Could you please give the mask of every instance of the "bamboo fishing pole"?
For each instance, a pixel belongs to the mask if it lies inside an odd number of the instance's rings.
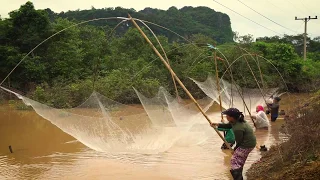
[[[251,73],[253,76],[257,84],[261,94],[266,104],[268,105],[268,103],[267,103],[264,95],[261,88],[255,75],[254,74],[252,69],[249,63],[248,62],[248,61],[244,55],[245,62],[246,60],[247,65],[249,68],[251,72]],[[267,106],[268,108],[269,110],[269,106]]]
[[[167,62],[170,67],[170,62],[164,49],[162,45],[157,37],[150,27],[144,22],[140,20],[139,20],[152,34],[156,40],[162,51],[164,55],[165,59]],[[180,103],[180,99],[176,83],[174,78],[172,74],[171,73],[171,78],[172,78],[175,89],[176,96],[178,103]]]
[[[171,67],[170,62],[164,49],[159,40],[153,32],[149,27],[147,27],[151,32],[154,36],[160,47],[162,51],[169,66]],[[178,102],[180,103],[180,97],[178,91],[176,82],[174,77],[171,73],[171,77],[175,88],[176,97]],[[144,22],[143,24],[147,26]]]
[[[248,106],[243,99],[243,103],[244,103],[247,110],[249,114],[250,118],[256,128],[256,125],[252,117],[251,110],[250,112],[251,108],[251,98],[249,94],[250,109],[249,107],[248,109]],[[244,81],[247,86],[247,82],[241,73],[240,74],[240,75]],[[240,95],[244,97],[243,93],[242,94]],[[243,90],[241,91],[243,92]]]
[[[141,29],[139,26],[132,17],[131,17],[129,13],[128,16],[132,22],[134,26],[138,29],[141,34],[151,47],[154,51],[159,57],[160,59],[169,71],[174,77],[178,83],[183,89],[189,97],[195,104],[199,110],[210,124],[211,125],[212,123],[208,116],[207,116],[203,110],[197,102],[192,95],[187,89],[178,77],[159,52],[155,47],[153,44]],[[219,136],[224,142],[229,149],[232,150],[232,149],[229,144],[219,132],[216,128],[213,128]]]
[[[270,110],[270,107],[269,107],[267,102],[266,101],[265,97],[257,80],[256,76],[254,74],[252,69],[245,56],[244,57],[244,58],[254,78],[262,96],[266,104],[268,109]],[[262,84],[264,87],[264,83],[262,73],[258,59],[257,62],[256,60],[259,71]],[[238,47],[239,49],[243,51],[248,52],[248,51],[244,49],[239,46]],[[257,54],[253,54],[256,55],[257,58],[258,56]],[[252,58],[252,55],[250,53],[248,54],[251,55]],[[253,59],[255,60],[254,57]]]
[[[156,36],[152,30],[147,24],[142,21],[139,22],[143,23],[144,26],[147,27],[148,30],[152,33],[159,45],[161,49],[164,54],[166,60],[169,65],[170,65],[170,63],[165,51],[159,40]],[[180,101],[180,100],[178,91],[176,83],[174,77],[172,76],[173,83],[175,88],[176,97],[178,101],[179,103]],[[126,20],[123,20],[119,23],[112,29],[110,33],[110,38],[114,30],[123,23],[127,21],[128,21],[128,19],[124,19]]]
[[[259,70],[261,82],[264,89],[265,89],[265,84],[263,78],[262,72],[260,66],[260,65],[257,54],[255,54],[256,58],[257,65]]]
[[[256,60],[260,75],[261,82],[264,90],[265,88],[265,84],[263,79],[262,72],[260,66],[259,59],[258,61],[258,56],[259,55],[255,54],[257,59]],[[266,103],[265,97],[263,97],[269,111],[271,111],[270,106],[269,108],[267,101]]]
[[[214,52],[214,59],[215,63],[216,79],[216,84],[219,96],[219,104],[221,115],[221,122],[224,123],[224,118],[222,112],[222,104],[220,90],[220,82],[218,72],[218,68],[217,57],[215,49]],[[223,131],[224,138],[226,135],[226,131]],[[216,46],[215,44],[214,46]]]
[[[236,89],[238,92],[242,100],[244,105],[248,112],[251,120],[254,126],[255,128],[256,126],[256,125],[252,117],[251,118],[251,113],[244,99],[243,93],[242,93],[237,85],[235,85]],[[225,59],[219,57],[219,60],[220,58],[226,67],[227,67],[224,62],[226,62],[229,64],[229,68],[228,66],[227,71],[230,67],[231,69],[231,67],[228,61]],[[234,79],[231,71],[230,70],[232,82],[234,82]],[[232,88],[231,89],[232,91]]]
[[[265,85],[263,78],[262,72],[260,66],[259,60],[258,59],[258,55],[257,54],[253,54],[256,56],[256,61],[259,71],[261,81],[262,85],[262,87],[264,90],[265,88],[266,90]],[[269,111],[270,111],[270,108],[267,103],[265,99],[265,97],[263,97]]]
[[[225,61],[227,61],[228,65],[230,63],[226,60],[224,60],[224,59],[217,56],[216,58],[222,61],[223,65],[228,69],[228,66],[227,66]],[[232,69],[230,68],[231,69],[227,71],[230,73],[230,74],[231,82],[232,80],[231,85],[233,82],[233,78]],[[232,98],[231,98],[229,102],[229,106],[233,104],[233,98]],[[233,90],[231,87],[231,92],[230,93],[231,97],[234,97],[233,96]]]
[[[165,59],[170,67],[171,67],[170,64],[170,62],[164,49],[162,45],[157,37],[150,27],[144,22],[140,20],[140,21],[152,34],[160,47],[164,55]],[[180,99],[176,83],[174,78],[172,74],[171,73],[171,78],[172,78],[175,89],[177,101],[180,103]]]
[[[222,112],[222,104],[220,92],[220,82],[218,73],[218,69],[216,51],[214,51],[214,59],[215,63],[216,79],[216,84],[219,96],[219,102],[220,106],[218,107],[220,107],[221,115],[221,121],[224,122],[224,120]]]

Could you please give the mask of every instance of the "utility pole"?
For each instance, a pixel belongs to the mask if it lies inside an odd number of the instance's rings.
[[[305,24],[304,33],[304,60],[306,60],[306,46],[307,32],[307,22],[312,19],[318,19],[317,18],[317,16],[316,16],[313,18],[312,18],[309,16],[310,17],[303,18],[299,18],[295,17],[295,20],[303,20]]]

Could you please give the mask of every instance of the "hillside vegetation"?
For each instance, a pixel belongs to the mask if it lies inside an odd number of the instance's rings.
[[[248,35],[238,37],[236,33],[232,33],[229,17],[225,14],[217,12],[207,7],[186,7],[179,9],[172,7],[166,11],[148,8],[138,12],[132,9],[114,8],[96,9],[55,13],[48,9],[44,10],[36,10],[31,2],[27,2],[18,9],[9,13],[10,18],[0,19],[0,81],[35,47],[44,40],[56,33],[59,33],[36,48],[33,52],[28,55],[3,84],[34,99],[56,107],[73,107],[80,104],[85,99],[95,90],[110,98],[123,103],[139,103],[138,99],[132,87],[134,87],[147,96],[152,97],[157,91],[159,86],[163,86],[173,94],[175,93],[171,75],[140,34],[129,21],[116,28],[116,32],[111,31],[119,21],[93,21],[88,24],[74,25],[82,21],[102,17],[125,16],[128,12],[134,17],[154,22],[171,29],[185,37],[188,41],[167,30],[152,27],[163,47],[173,69],[186,86],[197,99],[204,96],[203,92],[191,81],[189,77],[202,81],[206,79],[209,74],[215,74],[214,50],[207,47],[207,43],[217,46],[221,53],[217,52],[217,56],[221,58],[218,62],[218,73],[220,77],[225,74],[224,79],[231,81],[231,75],[225,72],[229,63],[236,61],[231,68],[233,78],[241,87],[257,88],[256,79],[261,87],[279,87],[286,91],[304,92],[318,90],[320,82],[320,38],[308,39],[308,61],[303,61],[301,55],[301,35],[291,36],[258,38],[255,43],[252,36]],[[159,50],[159,45],[147,28],[142,29]],[[179,95],[185,98],[184,92],[179,88]],[[250,67],[257,78],[253,78]],[[69,28],[60,33],[64,28]]]

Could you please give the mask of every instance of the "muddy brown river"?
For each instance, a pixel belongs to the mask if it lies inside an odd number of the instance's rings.
[[[78,141],[35,113],[33,110],[25,111],[17,110],[12,106],[8,104],[0,105],[0,179],[115,179],[119,180],[140,179],[166,180],[171,179],[195,179],[200,180],[211,179],[231,179],[229,172],[230,161],[231,155],[229,151],[220,149],[222,142],[212,129],[214,135],[204,144],[196,146],[189,146],[186,144],[175,145],[167,151],[163,153],[152,155],[139,154],[133,155],[112,155],[101,152],[97,152],[88,148]],[[284,120],[280,117],[275,123],[271,123],[272,127],[268,130],[257,130],[256,133],[258,144],[265,144],[268,148],[272,145],[286,140],[286,135],[279,131]],[[284,95],[280,104],[282,109],[286,111],[295,104],[299,103],[299,99],[305,98],[307,95]],[[250,155],[244,167],[245,171],[249,168],[251,164],[257,162],[261,156],[261,152],[256,148]],[[209,112],[209,116],[213,118],[218,118],[214,113],[220,109],[215,106]],[[8,146],[12,147],[13,153],[10,153]]]

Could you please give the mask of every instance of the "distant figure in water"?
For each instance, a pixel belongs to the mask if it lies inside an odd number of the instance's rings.
[[[271,121],[274,122],[275,122],[278,117],[279,109],[279,101],[282,99],[278,97],[276,97],[273,99],[273,103],[272,104],[268,104],[268,106],[271,110]]]
[[[273,95],[271,95],[267,101],[267,104],[272,104],[273,102]]]
[[[271,95],[267,101],[266,100],[267,106],[268,106],[268,105],[273,103],[273,95]],[[266,114],[270,114],[270,111],[269,106],[267,110],[266,109]]]
[[[242,179],[243,179],[242,173],[243,169],[243,167],[250,152],[255,148],[256,144],[256,138],[254,134],[253,130],[249,124],[244,120],[244,116],[242,112],[241,112],[236,108],[230,108],[227,110],[222,112],[222,114],[225,114],[229,122],[228,124],[216,123],[212,123],[211,126],[214,127],[218,126],[218,128],[232,129],[235,136],[236,145],[234,149],[234,152],[231,159],[231,169],[230,171],[232,175],[235,180]]]
[[[254,120],[254,121],[256,125],[256,128],[259,129],[268,129],[268,128],[270,125],[268,118],[265,112],[264,113],[264,109],[263,106],[259,105],[256,108],[256,113],[257,111],[256,115],[250,117]]]

